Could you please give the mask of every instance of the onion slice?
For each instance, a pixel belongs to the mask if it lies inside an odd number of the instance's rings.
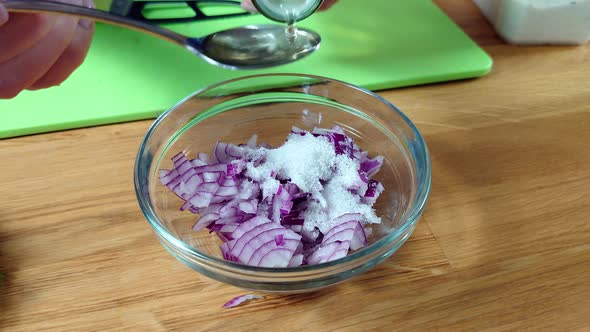
[[[242,295],[235,297],[223,305],[222,308],[233,308],[238,306],[244,303],[244,302],[256,299],[264,299],[264,297],[259,295],[249,294],[245,294],[247,295]]]

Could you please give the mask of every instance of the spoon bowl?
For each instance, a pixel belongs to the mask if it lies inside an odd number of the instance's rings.
[[[204,53],[208,57],[207,61],[213,64],[236,68],[263,68],[286,64],[307,56],[318,48],[320,43],[320,37],[311,30],[299,29],[293,32],[287,32],[284,26],[271,24],[268,25],[252,25],[235,28],[214,33],[203,38],[189,39],[189,43],[193,46],[193,52]]]
[[[272,24],[243,26],[221,31],[203,37],[189,37],[161,27],[94,9],[59,2],[30,0],[23,1],[19,0],[0,1],[9,12],[61,14],[92,19],[97,21],[127,28],[149,34],[175,44],[182,47],[210,64],[227,69],[259,69],[283,65],[300,59],[314,52],[319,48],[321,39],[318,34],[310,30],[300,28],[292,31],[281,25]]]

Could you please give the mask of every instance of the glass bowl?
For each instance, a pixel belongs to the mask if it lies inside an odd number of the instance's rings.
[[[223,82],[203,89],[186,98],[157,118],[147,133],[139,149],[135,165],[134,182],[138,202],[155,235],[166,250],[184,264],[207,277],[245,289],[266,292],[296,293],[315,290],[341,282],[370,269],[389,257],[406,241],[415,228],[429,195],[431,182],[431,166],[427,147],[420,133],[409,119],[394,106],[374,93],[340,81],[316,76],[288,74],[268,74],[250,76]],[[309,130],[314,126],[329,128],[335,125],[341,126],[370,157],[380,155],[384,156],[384,165],[375,177],[386,188],[374,206],[382,222],[371,226],[368,232],[369,245],[340,259],[323,264],[290,268],[267,268],[248,266],[224,260],[219,247],[221,242],[213,232],[191,230],[199,216],[179,209],[183,202],[159,182],[158,170],[172,168],[171,158],[182,150],[193,159],[198,152],[211,152],[217,140],[237,144],[244,143],[255,133],[260,141],[276,146],[282,144],[293,126]]]

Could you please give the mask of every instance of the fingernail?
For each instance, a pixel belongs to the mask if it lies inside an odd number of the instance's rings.
[[[88,19],[82,18],[84,19],[80,19],[78,23],[83,29],[90,30],[92,28],[93,22],[93,21]]]
[[[8,12],[5,7],[1,4],[0,5],[0,26],[7,22],[9,17]]]
[[[85,18],[81,18],[83,19],[80,19],[78,25],[87,30],[89,30],[92,28],[93,22],[94,21]],[[83,6],[89,8],[93,9],[96,7],[95,6],[92,0],[84,0],[83,2]]]

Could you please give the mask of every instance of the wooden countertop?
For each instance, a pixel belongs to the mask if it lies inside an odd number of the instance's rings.
[[[0,268],[5,276],[0,291],[0,327],[7,331],[52,329],[78,331],[101,330],[210,330],[229,331],[254,330],[275,331],[410,330],[522,330],[580,331],[590,329],[590,107],[590,47],[520,47],[503,44],[469,0],[439,0],[440,6],[496,60],[492,74],[480,79],[379,92],[397,105],[415,121],[429,144],[433,165],[433,190],[423,217],[411,239],[390,259],[378,267],[350,281],[312,295],[272,296],[237,309],[223,310],[219,307],[228,299],[245,292],[202,277],[174,260],[155,240],[136,203],[132,183],[132,170],[136,149],[151,121],[97,127],[0,141],[0,198]]]

